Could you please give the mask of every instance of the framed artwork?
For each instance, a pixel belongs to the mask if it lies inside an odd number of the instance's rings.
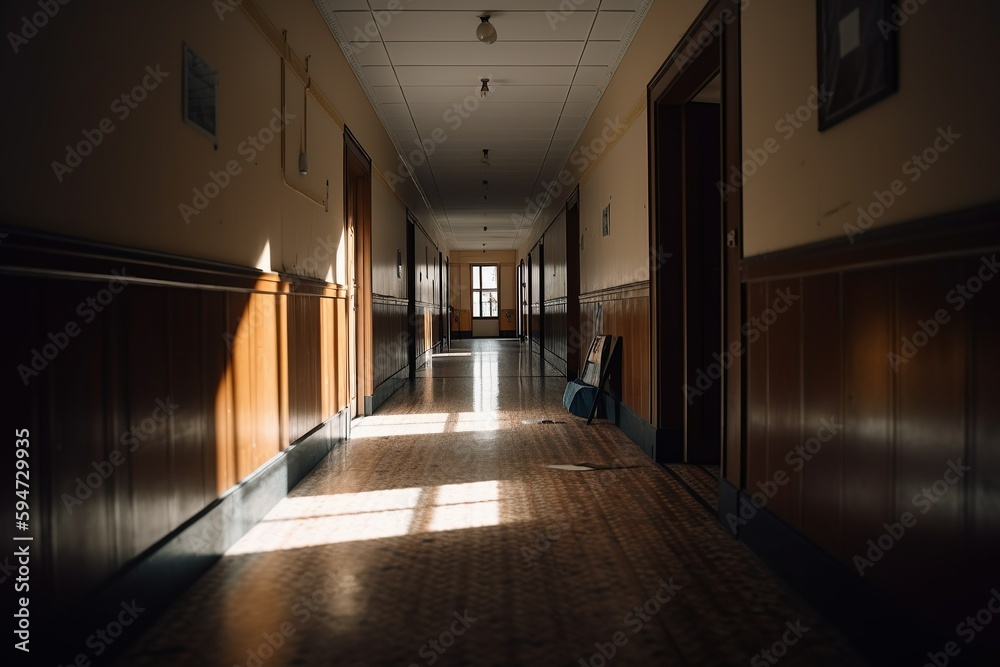
[[[898,87],[897,37],[899,29],[892,12],[892,0],[817,0],[817,49],[818,87],[822,95],[818,116],[820,132],[827,129],[897,91]]]
[[[183,91],[183,115],[186,122],[215,142],[217,138],[217,111],[218,73],[185,44],[184,48]]]
[[[610,235],[610,213],[611,205],[610,203],[603,209],[602,216],[602,236],[606,237]]]

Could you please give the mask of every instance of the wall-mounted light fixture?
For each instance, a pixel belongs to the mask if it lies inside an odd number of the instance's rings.
[[[485,98],[490,91],[488,84],[489,80],[488,78],[481,79],[482,85],[480,92],[481,92],[481,97]]]
[[[477,39],[487,45],[494,43],[497,38],[497,32],[494,26],[489,22],[490,18],[489,14],[480,15],[481,22],[476,31]]]

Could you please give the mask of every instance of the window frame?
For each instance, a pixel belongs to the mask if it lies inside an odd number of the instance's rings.
[[[470,284],[472,296],[472,306],[473,320],[499,320],[500,316],[500,268],[499,264],[492,263],[470,264]],[[480,307],[480,313],[482,313],[483,303],[481,294],[485,293],[495,292],[496,296],[496,315],[483,316],[483,315],[476,316],[474,307],[478,298]],[[483,288],[482,271],[483,268],[494,268],[496,271],[496,288]],[[480,287],[476,288],[475,273],[479,271],[479,283]]]

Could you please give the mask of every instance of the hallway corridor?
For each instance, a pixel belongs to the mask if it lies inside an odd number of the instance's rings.
[[[516,340],[458,341],[424,367],[374,415],[354,422],[350,440],[337,448],[118,658],[122,666],[435,665],[744,665],[748,664],[819,665],[863,664],[844,639],[775,577],[745,545],[735,540],[676,479],[652,462],[614,426],[602,420],[589,427],[561,407],[564,379]],[[558,470],[549,465],[584,463],[599,469],[590,471]]]

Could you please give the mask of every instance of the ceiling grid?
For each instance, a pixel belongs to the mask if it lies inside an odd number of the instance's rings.
[[[494,0],[491,6],[478,7],[464,0],[314,0],[400,154],[400,169],[410,169],[443,235],[453,249],[514,249],[534,222],[524,215],[543,194],[543,184],[556,180],[653,0]],[[496,43],[484,44],[475,37],[481,14],[488,14],[497,34]],[[481,97],[481,79],[489,79],[489,95]],[[483,149],[489,149],[489,165],[483,164]]]

